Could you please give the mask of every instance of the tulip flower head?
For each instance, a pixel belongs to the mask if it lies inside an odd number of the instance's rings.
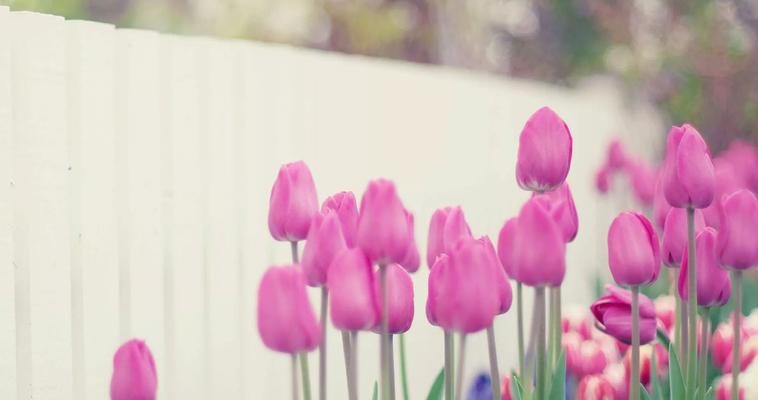
[[[333,325],[340,330],[355,331],[373,329],[380,321],[380,310],[377,298],[374,294],[374,277],[371,264],[367,257],[359,247],[342,251],[335,259],[329,269],[327,284],[329,288],[330,298],[330,314]]]
[[[340,192],[326,199],[322,205],[321,212],[323,213],[327,210],[333,210],[339,218],[343,235],[345,240],[346,245],[350,248],[355,247],[357,240],[358,212],[356,200],[352,192]]]
[[[414,315],[414,299],[413,284],[410,276],[404,268],[397,264],[390,264],[386,266],[387,300],[388,332],[392,334],[404,333],[410,329]],[[382,302],[380,279],[380,271],[376,270],[374,273],[374,295],[376,298],[376,303],[381,306]],[[381,317],[374,328],[378,332],[381,327]]]
[[[156,400],[157,380],[156,367],[152,354],[143,340],[132,339],[119,347],[113,358],[113,372],[110,387],[110,400]]]
[[[669,212],[672,207],[667,201],[664,194],[662,179],[663,174],[659,172],[654,191],[653,206],[653,221],[659,232],[662,232],[664,228],[666,218]]]
[[[493,270],[494,278],[497,284],[498,290],[498,295],[500,300],[498,314],[504,314],[509,310],[512,304],[512,289],[509,282],[508,277],[497,255],[491,240],[486,235],[476,240],[484,246],[489,260],[488,265]]]
[[[732,391],[732,376],[728,374],[722,376],[716,384],[714,392],[715,400],[733,400]],[[740,379],[740,384],[738,396],[738,400],[746,400],[745,390],[742,386],[743,379]]]
[[[606,163],[610,169],[614,170],[618,170],[622,169],[626,166],[629,159],[627,152],[622,143],[618,138],[614,138],[608,145],[606,152]]]
[[[754,194],[745,188],[722,198],[722,209],[721,226],[718,237],[718,251],[721,262],[724,266],[734,269],[743,270],[758,266],[758,200]]]
[[[616,398],[614,388],[608,379],[602,375],[590,375],[586,376],[579,382],[576,397],[577,400],[613,400]]]
[[[667,141],[666,159],[664,163],[663,177],[664,193],[668,203],[677,208],[704,208],[710,205],[713,199],[715,187],[715,177],[713,164],[706,144],[697,130],[690,125],[686,124],[679,127],[671,127]]]
[[[607,165],[603,165],[596,171],[595,178],[595,187],[599,193],[604,194],[608,193],[610,186],[611,170]]]
[[[659,379],[665,376],[667,372],[669,363],[669,358],[667,350],[661,344],[651,344],[653,343],[640,347],[640,380],[641,384],[647,386],[650,384],[652,367],[651,366],[653,352],[655,352],[656,369]],[[627,375],[629,375],[631,367],[631,351],[627,351],[623,360]]]
[[[428,292],[426,306],[426,311],[427,319],[432,325],[437,326],[439,325],[437,319],[437,302],[440,283],[440,278],[444,275],[449,264],[449,257],[445,254],[443,254],[438,257],[433,265],[432,265],[428,279]]]
[[[370,182],[362,197],[359,214],[357,243],[372,263],[383,264],[404,262],[410,244],[409,223],[406,210],[397,194],[394,183],[388,180],[379,179]]]
[[[516,233],[517,216],[506,221],[501,230],[498,237],[498,243],[497,252],[501,262],[509,278],[515,279],[517,281],[521,281],[515,276],[516,270],[513,265],[513,251],[515,246],[514,242]]]
[[[315,349],[321,341],[321,329],[307,296],[304,275],[300,267],[290,265],[271,267],[265,272],[258,289],[257,316],[257,326],[264,345],[272,350],[285,353],[298,353]]]
[[[702,307],[723,306],[728,302],[730,295],[730,282],[728,272],[720,267],[716,248],[717,232],[712,228],[708,227],[698,234],[695,241],[696,257],[697,304]],[[687,275],[688,267],[688,259],[684,256],[678,280],[678,290],[680,297],[686,301],[688,297]]]
[[[676,299],[672,296],[668,295],[666,296],[660,296],[654,300],[654,304],[659,324],[665,331],[670,331],[674,327],[676,315]]]
[[[318,212],[318,203],[316,190],[311,173],[304,161],[298,161],[281,167],[271,192],[269,205],[268,224],[270,233],[275,240],[282,241],[299,241],[305,239],[308,233],[312,217]]]
[[[578,215],[568,183],[562,183],[556,190],[542,194],[535,193],[533,197],[537,198],[546,209],[560,229],[566,242],[570,242],[574,240],[578,231]]]
[[[415,238],[415,226],[413,214],[406,211],[409,238],[408,239],[408,248],[405,257],[399,264],[408,271],[412,273],[417,271],[420,265],[420,257]]]
[[[654,282],[658,277],[660,266],[660,254],[658,238],[649,220],[641,214],[636,212],[623,212],[616,217],[610,227],[607,240],[608,246],[608,257],[610,269],[615,281],[621,285],[645,285]]]
[[[632,160],[627,163],[625,169],[632,187],[633,194],[640,204],[647,207],[653,204],[655,193],[655,186],[658,174],[656,169],[641,160]]]
[[[310,286],[318,287],[326,283],[328,269],[334,258],[343,250],[347,248],[343,235],[339,218],[336,212],[332,210],[327,210],[316,214],[313,218],[306,243],[303,252],[301,263],[306,279],[306,283]]]
[[[631,344],[632,334],[632,296],[630,291],[610,285],[606,285],[607,294],[594,302],[590,309],[596,320],[600,330],[626,344]],[[648,297],[640,294],[639,299],[640,331],[640,344],[646,344],[654,339],[657,331],[657,321],[654,304]]]
[[[742,175],[739,170],[740,166],[733,165],[728,159],[722,158],[714,158],[715,178],[715,192],[714,199],[710,206],[702,210],[707,225],[719,230],[722,210],[722,201],[723,197],[744,188],[748,188],[748,183],[744,180]]]
[[[686,209],[676,208],[671,208],[666,217],[663,230],[661,247],[663,264],[667,266],[677,268],[681,266],[682,261],[686,256],[687,244],[688,238],[687,213]],[[705,226],[705,222],[701,210],[695,210],[694,215],[694,227],[695,233],[700,232]]]
[[[447,207],[436,210],[433,214],[429,226],[427,252],[427,264],[431,267],[439,256],[444,253],[449,253],[460,239],[472,238],[471,230],[466,220],[463,212],[460,206],[454,207]]]
[[[516,176],[519,186],[526,190],[538,192],[552,191],[565,181],[570,168],[572,153],[572,137],[566,124],[554,111],[547,107],[543,107],[538,110],[529,118],[520,135],[516,171]]]

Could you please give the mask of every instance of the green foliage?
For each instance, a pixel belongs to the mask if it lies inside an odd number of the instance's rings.
[[[662,393],[663,393],[658,375],[657,368],[656,352],[653,349],[651,356],[651,367],[650,374],[651,386],[652,392],[649,399],[656,400],[663,400]]]
[[[512,395],[514,396],[514,400],[520,400],[524,399],[524,395],[525,391],[523,387],[521,380],[517,374],[514,371],[511,375],[511,383]]]
[[[375,381],[373,389],[373,393],[372,398],[374,400],[378,400],[378,383]]]
[[[444,366],[438,374],[435,379],[432,385],[426,398],[428,400],[438,400],[442,399],[444,384]]]
[[[548,399],[551,400],[565,400],[566,366],[566,357],[565,352],[561,351],[558,361],[551,380]]]
[[[670,400],[685,400],[685,387],[679,358],[673,344],[669,346],[669,358],[670,362],[669,369],[670,391]]]

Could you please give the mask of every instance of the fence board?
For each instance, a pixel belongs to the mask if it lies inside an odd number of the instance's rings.
[[[159,35],[153,32],[134,30],[116,30],[116,49],[117,147],[119,151],[117,161],[119,213],[119,221],[121,232],[119,239],[120,251],[119,259],[122,276],[120,282],[125,283],[121,307],[127,318],[121,329],[121,338],[136,337],[145,339],[152,350],[158,370],[159,382],[163,379],[165,342],[164,329],[163,243],[162,226],[161,152],[160,57]],[[164,386],[159,384],[158,397],[163,398]]]
[[[72,254],[72,323],[74,371],[74,399],[101,399],[108,396],[112,356],[118,345],[118,265],[116,235],[116,192],[115,97],[114,86],[115,64],[115,34],[113,26],[83,21],[71,21],[67,24],[68,88],[68,104],[69,142],[72,160],[71,250]]]
[[[72,391],[69,223],[69,165],[66,129],[66,115],[65,32],[62,18],[33,13],[15,12],[11,14],[12,43],[13,93],[14,190],[15,214],[14,229],[16,273],[17,369],[18,397],[25,399],[70,399]]]
[[[207,275],[209,328],[210,398],[239,398],[241,379],[241,348],[239,310],[241,299],[239,280],[238,234],[236,217],[237,205],[237,191],[235,179],[235,135],[236,131],[235,98],[238,67],[235,47],[229,42],[203,40],[201,45],[204,58],[203,82],[207,121],[201,124],[206,131],[207,149],[207,180],[205,188],[208,198]]]
[[[11,159],[12,155],[11,126],[12,121],[11,96],[11,70],[9,40],[10,34],[8,8],[0,5],[0,398],[11,399],[16,399],[15,313],[14,308],[14,275],[12,245],[12,228],[13,218],[11,198]]]
[[[167,347],[167,366],[174,374],[166,376],[169,398],[193,400],[208,399],[207,352],[207,339],[205,333],[204,251],[203,210],[201,178],[204,166],[200,161],[201,149],[200,112],[200,70],[197,65],[200,59],[196,40],[165,35],[163,42],[165,59],[163,65],[166,92],[164,101],[166,122],[164,134],[170,150],[164,160],[168,165],[166,190],[169,201],[166,223],[168,238],[167,253],[169,253],[166,279],[172,278],[171,295],[166,298],[172,302],[174,327],[173,344]]]

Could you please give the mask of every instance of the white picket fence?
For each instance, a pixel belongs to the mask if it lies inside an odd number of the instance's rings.
[[[279,164],[304,158],[313,170],[321,197],[346,188],[360,194],[368,179],[382,176],[394,179],[408,208],[416,212],[418,244],[425,246],[426,223],[434,208],[449,204],[462,204],[476,233],[495,236],[505,218],[515,213],[526,194],[516,188],[514,174],[517,134],[529,114],[545,103],[564,117],[574,133],[574,160],[570,177],[580,214],[582,231],[570,248],[567,301],[587,302],[591,296],[589,274],[603,263],[602,237],[610,211],[592,195],[592,173],[611,134],[619,132],[642,138],[658,133],[659,124],[645,112],[632,111],[613,90],[594,88],[572,91],[532,82],[505,80],[447,69],[352,57],[257,43],[174,36],[25,12],[11,12],[0,6],[0,357],[0,399],[107,399],[113,350],[127,337],[145,338],[157,359],[160,399],[286,399],[288,358],[265,350],[255,330],[255,299],[258,280],[268,264],[288,262],[288,246],[271,241],[266,225],[268,193]],[[425,322],[426,267],[415,275],[416,321],[407,337],[412,397],[421,398],[441,366],[441,334]],[[329,335],[329,399],[347,397],[338,334],[332,330]],[[361,397],[368,397],[378,366],[374,334],[360,335]],[[497,320],[501,365],[513,366],[515,317],[509,314]],[[469,344],[471,373],[486,364],[484,339],[475,335]]]

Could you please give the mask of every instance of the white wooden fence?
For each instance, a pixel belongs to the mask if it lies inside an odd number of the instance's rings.
[[[566,119],[574,134],[574,160],[570,177],[580,211],[582,231],[569,249],[568,301],[586,302],[590,296],[588,276],[605,257],[597,239],[609,215],[598,208],[592,189],[592,173],[612,132],[656,134],[660,126],[647,114],[631,110],[614,91],[600,88],[571,91],[531,82],[507,80],[444,69],[253,43],[173,36],[25,12],[11,12],[0,6],[0,345],[0,399],[107,399],[112,354],[121,341],[134,336],[146,339],[158,362],[159,399],[276,399],[286,397],[288,359],[264,349],[255,330],[255,293],[260,275],[268,264],[288,262],[288,246],[271,241],[266,226],[268,191],[280,163],[303,158],[312,168],[322,197],[345,188],[360,193],[369,178],[384,176],[395,179],[407,206],[417,214],[419,245],[425,246],[426,221],[436,206],[462,204],[476,233],[496,236],[503,219],[515,213],[526,194],[516,188],[514,173],[517,135],[528,114],[547,103]],[[415,276],[417,317],[408,339],[412,398],[420,399],[441,366],[441,335],[425,322],[426,268]],[[332,330],[329,337],[329,398],[346,398],[338,335]],[[376,373],[376,340],[367,333],[361,337],[361,394],[367,397]],[[513,366],[515,316],[509,315],[497,319],[501,364]],[[471,343],[470,370],[486,365],[484,339],[475,336]]]

